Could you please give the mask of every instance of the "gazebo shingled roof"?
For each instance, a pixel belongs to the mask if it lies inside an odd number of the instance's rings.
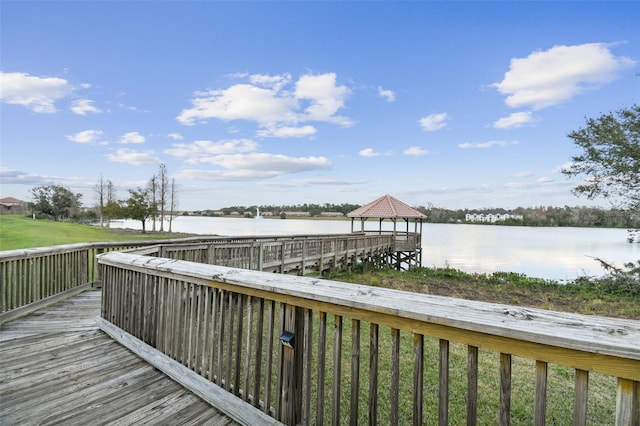
[[[398,218],[411,218],[422,219],[427,217],[427,216],[415,209],[389,195],[385,195],[363,206],[348,213],[347,216],[353,218],[389,218],[393,219]]]
[[[347,214],[351,219],[351,233],[356,232],[354,228],[356,217],[360,222],[360,233],[373,233],[380,234],[392,232],[394,239],[393,252],[389,254],[393,264],[399,271],[405,264],[409,268],[415,265],[420,266],[422,261],[421,247],[422,241],[421,237],[423,220],[428,216],[389,195],[385,195]],[[378,223],[377,230],[365,230],[365,222],[371,218],[376,218]],[[393,229],[389,230],[387,226],[383,231],[383,223],[387,219],[393,221]],[[398,229],[398,222],[404,223],[404,229]],[[413,222],[413,231],[410,231],[410,222]]]

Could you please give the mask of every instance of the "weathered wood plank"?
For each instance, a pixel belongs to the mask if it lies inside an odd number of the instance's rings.
[[[182,384],[205,401],[215,405],[230,417],[243,424],[253,425],[260,424],[280,424],[276,420],[266,415],[262,412],[247,404],[239,404],[239,399],[197,374],[126,332],[101,318],[96,318],[99,327],[117,341],[131,350],[146,361],[160,370],[168,376]]]
[[[9,323],[0,328],[0,419],[3,424],[40,424],[57,423],[94,424],[98,423],[129,424],[140,422],[143,415],[145,424],[167,424],[168,419],[183,419],[180,424],[217,424],[224,425],[237,423],[173,381],[97,329],[96,317],[100,312],[100,292],[87,292],[30,316]],[[22,330],[30,330],[21,337]],[[67,310],[69,315],[58,315]]]

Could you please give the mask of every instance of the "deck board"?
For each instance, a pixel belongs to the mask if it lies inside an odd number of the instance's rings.
[[[65,424],[118,425],[143,424],[202,425],[229,425],[237,423],[132,353],[98,329],[94,319],[100,314],[100,291],[88,291],[72,298],[43,309],[33,314],[6,324],[0,328],[0,425]]]

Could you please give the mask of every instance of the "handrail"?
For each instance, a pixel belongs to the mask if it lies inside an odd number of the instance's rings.
[[[573,424],[586,424],[589,372],[614,376],[617,381],[616,424],[633,424],[638,421],[640,370],[640,321],[555,312],[427,295],[297,276],[274,275],[261,272],[116,252],[99,255],[103,282],[103,317],[223,388],[287,424],[323,423],[323,416],[330,416],[334,422],[396,423],[402,418],[422,425],[429,403],[424,393],[427,368],[425,350],[428,339],[435,339],[438,355],[437,414],[440,424],[449,424],[449,393],[451,345],[465,345],[468,355],[467,423],[476,424],[479,402],[485,395],[478,395],[479,348],[499,355],[499,412],[495,415],[508,425],[511,414],[511,399],[515,397],[511,375],[513,356],[535,361],[533,373],[536,378],[535,402],[532,408],[537,425],[545,423],[548,364],[565,366],[575,371]],[[400,349],[408,333],[414,362],[401,361]],[[390,406],[382,410],[378,394],[388,393]],[[383,368],[384,353],[390,356],[388,369]],[[414,380],[408,391],[404,373]],[[414,404],[399,404],[407,396]],[[391,351],[382,349],[386,338]],[[365,329],[370,338],[360,339]],[[380,332],[389,327],[390,335]],[[383,369],[389,380],[382,380]]]
[[[98,280],[95,256],[101,253],[116,250],[137,250],[148,255],[152,254],[208,263],[216,263],[275,272],[295,272],[304,274],[309,268],[318,268],[313,262],[319,262],[320,269],[337,264],[339,259],[319,259],[307,255],[313,242],[334,240],[351,241],[364,238],[370,241],[360,247],[361,251],[356,254],[362,259],[372,250],[381,255],[391,245],[391,241],[376,241],[374,237],[366,236],[362,233],[344,234],[318,234],[247,236],[200,236],[159,240],[79,243],[45,247],[0,251],[0,324],[34,311],[45,305],[85,290]],[[305,242],[290,253],[268,253],[266,249],[276,247],[293,247],[298,242]],[[195,245],[206,245],[206,252],[199,255],[190,249]],[[230,247],[241,248],[244,252],[235,251],[228,253]],[[343,259],[343,265],[348,265],[351,259]],[[284,262],[285,257],[292,259],[288,263]],[[299,259],[292,257],[299,253]]]

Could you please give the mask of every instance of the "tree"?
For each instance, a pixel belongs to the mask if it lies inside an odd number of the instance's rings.
[[[161,233],[164,229],[165,212],[167,209],[169,189],[169,184],[166,166],[164,163],[160,163],[159,170],[157,179],[159,200],[160,225],[160,229]]]
[[[30,189],[34,198],[34,202],[32,206],[34,211],[49,217],[55,220],[61,220],[72,216],[77,213],[81,205],[80,200],[83,194],[75,194],[65,187],[58,185],[51,185],[47,186],[42,186]]]
[[[100,227],[104,226],[104,222],[103,213],[105,205],[106,191],[107,189],[102,174],[101,174],[98,182],[93,189],[98,199],[98,215],[100,222]]]
[[[106,184],[106,202],[103,208],[103,214],[106,218],[107,227],[111,226],[110,225],[110,220],[113,218],[122,217],[122,207],[120,203],[116,198],[116,191],[115,186],[111,180],[108,180]]]
[[[586,195],[588,199],[603,197],[619,208],[627,210],[632,216],[640,214],[640,106],[636,104],[629,108],[622,109],[614,113],[604,114],[597,118],[590,118],[586,120],[586,126],[576,131],[569,132],[568,137],[583,151],[578,155],[573,157],[571,165],[562,171],[568,177],[584,176],[584,181],[573,189],[574,195]],[[638,229],[631,231],[638,233]]]
[[[126,207],[124,209],[125,217],[141,221],[142,225],[142,232],[146,234],[146,220],[154,214],[157,208],[155,203],[150,198],[150,194],[148,189],[139,188],[136,190],[129,190],[130,196],[126,203]]]
[[[157,176],[153,175],[149,182],[147,191],[149,196],[151,197],[151,201],[154,206],[157,206],[156,198],[157,192]],[[152,218],[152,231],[156,231],[156,225],[157,211],[153,211],[151,216]]]
[[[169,224],[169,228],[168,232],[172,233],[172,224],[175,212],[178,206],[177,190],[175,182],[175,178],[172,178],[171,182],[170,191],[170,201]]]

